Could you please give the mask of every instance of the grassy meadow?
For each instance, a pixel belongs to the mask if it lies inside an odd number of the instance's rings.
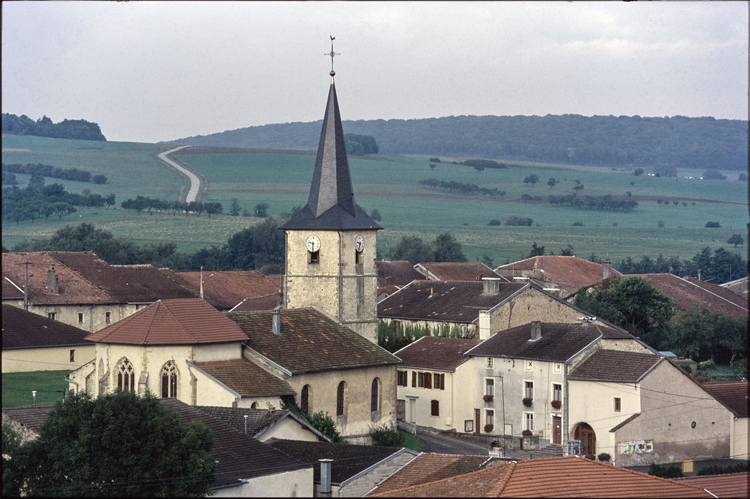
[[[690,257],[706,246],[724,246],[747,255],[747,242],[735,249],[724,243],[732,233],[740,233],[747,240],[748,201],[747,182],[702,180],[682,178],[697,172],[681,172],[678,178],[635,177],[630,170],[519,163],[504,169],[489,169],[479,172],[471,167],[450,164],[446,158],[432,170],[426,157],[352,157],[350,165],[357,203],[369,212],[376,208],[382,217],[377,250],[385,258],[403,235],[416,235],[429,242],[446,230],[456,236],[470,261],[488,255],[497,265],[525,257],[534,242],[557,254],[569,244],[577,256],[587,258],[593,253],[617,261],[628,256],[638,260],[644,255]],[[162,241],[176,242],[179,251],[186,252],[225,243],[232,234],[260,220],[250,217],[176,215],[161,213],[149,215],[118,209],[121,202],[138,194],[168,200],[183,199],[188,187],[187,179],[161,162],[156,156],[171,145],[76,141],[23,136],[4,136],[2,163],[42,163],[65,168],[74,167],[109,177],[106,185],[46,179],[47,183],[62,183],[69,192],[116,193],[116,209],[83,209],[60,220],[13,223],[3,220],[3,245],[9,249],[26,238],[48,237],[62,226],[88,222],[138,244]],[[256,203],[268,203],[270,216],[278,216],[306,203],[315,159],[314,154],[244,152],[209,154],[176,154],[172,157],[206,180],[208,200],[220,202],[228,213],[231,199],[237,198],[241,207],[251,212]],[[542,197],[572,193],[577,180],[585,186],[578,196],[599,196],[609,194],[618,199],[630,191],[639,205],[632,213],[593,211],[520,201],[523,194]],[[419,186],[419,181],[428,178],[474,184],[507,191],[503,199],[461,196]],[[531,227],[487,226],[493,218],[503,222],[512,215],[533,218]],[[533,172],[541,179],[536,185],[525,184],[522,180]],[[722,228],[704,228],[707,221],[718,221]],[[21,188],[28,182],[28,176],[17,175]],[[546,185],[549,177],[559,180],[553,189]],[[724,172],[732,179],[738,172]]]
[[[40,371],[2,374],[2,408],[31,407],[33,399],[32,391],[37,390],[36,406],[52,406],[57,401],[62,399],[63,393],[68,386],[65,376],[70,373],[69,369],[61,371]]]

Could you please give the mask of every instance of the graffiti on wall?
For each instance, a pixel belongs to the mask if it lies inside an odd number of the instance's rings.
[[[653,452],[653,441],[637,440],[639,441],[619,442],[617,444],[617,454],[628,454],[649,452]]]

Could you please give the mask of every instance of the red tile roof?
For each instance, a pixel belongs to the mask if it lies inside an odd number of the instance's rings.
[[[688,278],[681,278],[672,274],[662,273],[660,274],[642,274],[636,275],[650,282],[653,286],[671,299],[675,308],[685,311],[695,306],[704,307],[714,312],[718,312],[733,317],[748,317],[748,300],[719,285]]]
[[[541,338],[531,342],[531,323],[498,332],[468,352],[470,356],[503,357],[554,362],[563,362],[567,360],[600,336],[606,339],[634,339],[628,333],[620,330],[596,324],[585,326],[581,324],[563,323],[553,323],[541,322]]]
[[[479,262],[431,262],[427,263],[420,263],[414,266],[415,270],[426,277],[427,279],[447,282],[456,281],[481,281],[482,277],[498,278],[505,282],[510,282],[509,280],[497,274],[491,269],[484,264]]]
[[[745,498],[749,497],[749,487],[750,477],[747,471],[743,473],[737,473],[717,475],[711,475],[695,476],[672,479],[679,483],[683,483],[706,490],[720,498]]]
[[[749,385],[747,380],[744,381],[720,383],[711,383],[703,384],[702,387],[714,397],[726,406],[740,418],[748,418],[749,392],[748,393]]]
[[[203,271],[203,298],[218,310],[228,310],[234,307],[244,300],[250,298],[256,298],[276,294],[281,291],[276,282],[253,270],[254,271]],[[187,288],[198,295],[200,291],[200,278],[201,272],[177,272],[176,275],[185,281]]]
[[[569,373],[568,380],[595,381],[634,383],[639,382],[643,376],[664,360],[664,357],[642,353],[608,350],[599,350]]]
[[[433,482],[447,478],[472,472],[479,470],[481,465],[488,460],[487,456],[475,456],[429,453],[423,453],[378,485],[368,496],[393,491],[420,484]]]
[[[29,300],[35,305],[56,304],[99,304],[122,303],[148,303],[161,299],[197,297],[197,294],[168,278],[152,265],[130,265],[122,266],[110,265],[92,252],[32,252],[30,253],[5,253],[2,258],[3,276],[8,278],[19,287],[23,287],[25,268],[25,262],[29,261]],[[48,287],[48,273],[51,269],[57,275],[58,293]]]
[[[632,497],[673,498],[714,497],[699,488],[682,483],[578,457],[570,456],[527,460],[502,464],[482,470],[437,481],[374,495],[378,497],[446,497],[529,497],[618,498]]]
[[[273,312],[227,312],[227,317],[236,323],[245,335],[246,345],[295,374],[361,367],[398,364],[399,359],[379,346],[366,339],[347,327],[341,325],[328,316],[312,308],[284,309],[280,311],[280,335],[272,333],[272,320]]]
[[[393,354],[402,359],[402,367],[432,369],[453,372],[459,366],[470,359],[464,353],[479,344],[480,340],[460,338],[450,338],[425,336],[399,350]]]
[[[17,284],[12,282],[6,277],[3,271],[2,288],[2,300],[11,300],[13,299],[22,300],[24,295],[22,290],[23,280]]]
[[[196,367],[237,393],[242,397],[256,397],[273,396],[294,395],[294,391],[287,382],[273,375],[247,359],[236,359],[232,360],[194,363]]]
[[[278,293],[274,293],[269,295],[255,298],[247,298],[245,299],[229,311],[231,312],[267,311],[275,309],[279,305],[282,295]]]
[[[90,345],[84,338],[89,334],[87,331],[38,315],[10,305],[2,305],[2,350],[31,348]]]
[[[247,337],[235,324],[202,299],[187,299],[161,300],[85,338],[88,340],[103,343],[145,345],[177,345],[222,343],[243,341]]]
[[[597,263],[584,260],[574,256],[538,256],[504,265],[494,269],[504,275],[522,276],[524,271],[540,271],[546,279],[556,284],[569,293],[575,293],[581,286],[589,286],[599,282],[603,279],[603,265]],[[610,276],[619,276],[623,274],[611,268]]]
[[[517,283],[500,283],[498,294],[483,294],[483,282],[448,282],[421,280],[412,283],[378,303],[378,318],[419,320],[449,322],[470,324],[478,319],[480,310],[487,310],[501,303],[522,289],[527,284]]]

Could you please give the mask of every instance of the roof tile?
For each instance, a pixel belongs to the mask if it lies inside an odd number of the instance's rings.
[[[543,272],[545,278],[556,284],[569,293],[575,293],[580,287],[592,285],[599,282],[603,279],[603,265],[573,256],[552,255],[550,256],[537,256],[501,266],[494,270],[501,274],[519,276],[523,275],[523,271],[530,271],[535,270]],[[623,274],[611,268],[610,275],[619,276]]]
[[[641,353],[609,350],[599,350],[569,373],[569,380],[633,383],[639,382],[644,375],[665,358],[659,356]]]
[[[12,349],[83,345],[90,346],[84,339],[89,333],[83,330],[24,310],[10,305],[2,305],[2,350]]]
[[[404,347],[394,354],[402,360],[402,367],[434,369],[452,372],[470,358],[464,353],[479,344],[480,340],[460,338],[450,338],[425,336]]]
[[[243,397],[255,397],[272,396],[295,395],[294,391],[287,382],[278,378],[247,359],[235,359],[223,361],[201,362],[194,363],[197,367],[210,376],[216,379]]]
[[[748,393],[749,385],[747,380],[743,381],[720,383],[711,383],[703,384],[702,387],[714,397],[728,407],[735,413],[737,417],[744,418],[748,418],[749,392]]]

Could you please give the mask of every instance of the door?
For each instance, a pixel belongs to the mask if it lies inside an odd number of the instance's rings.
[[[416,399],[414,398],[410,398],[409,401],[409,422],[415,424],[416,424]]]
[[[580,448],[581,455],[591,455],[596,454],[596,438],[595,433],[591,426],[585,423],[580,423],[576,428],[574,433],[575,439],[580,440],[581,450]]]
[[[562,439],[561,438],[561,417],[557,416],[553,416],[552,427],[553,425],[553,442],[551,443],[557,444],[561,444]]]
[[[474,433],[478,435],[480,432],[481,413],[481,409],[475,409],[475,418]]]

